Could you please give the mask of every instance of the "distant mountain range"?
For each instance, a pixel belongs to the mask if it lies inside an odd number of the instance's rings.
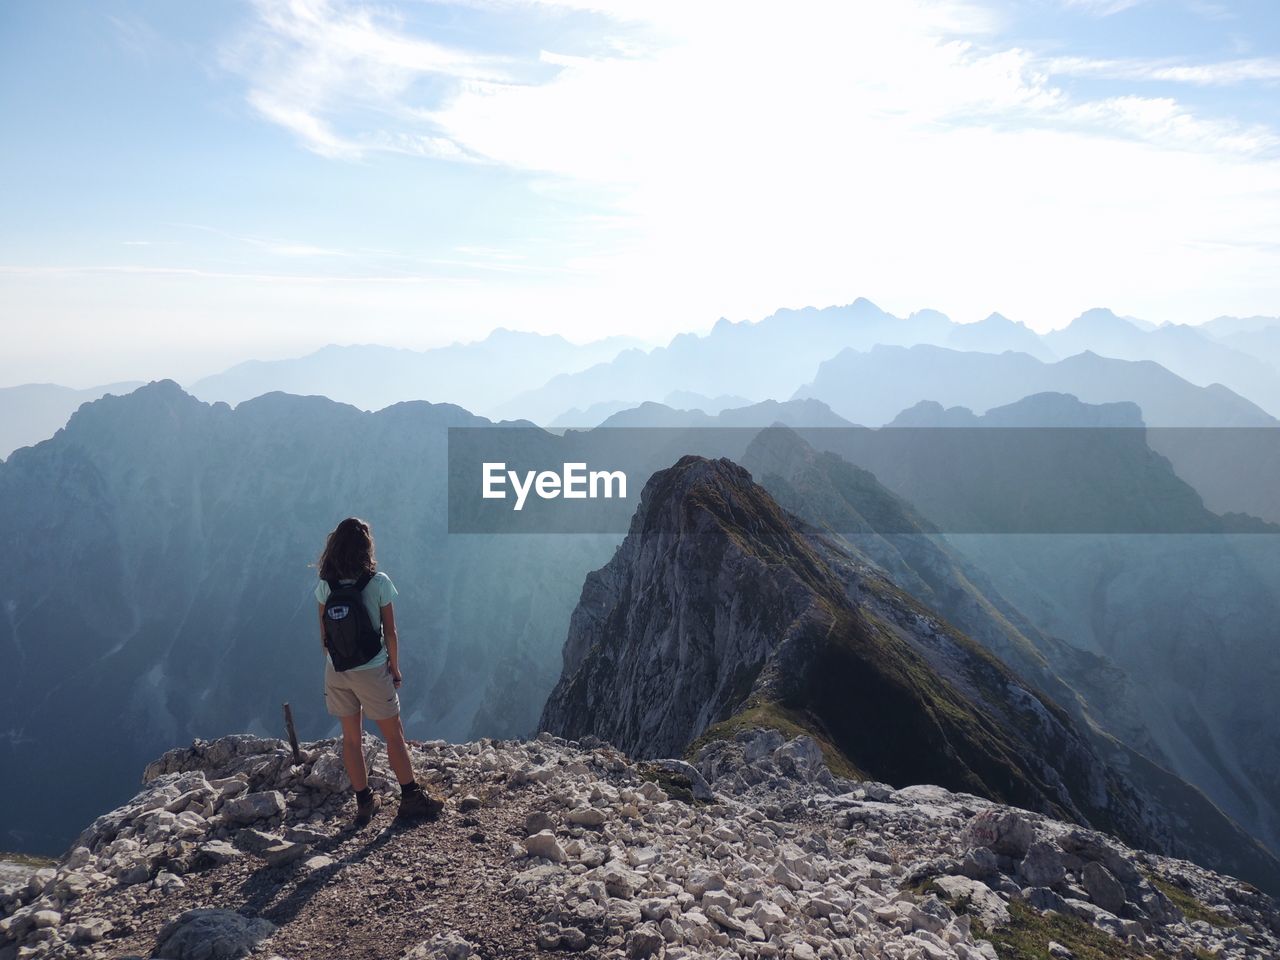
[[[910,347],[878,346],[866,351],[846,350],[820,366],[814,379],[794,393],[795,398],[818,398],[848,420],[872,427],[891,422],[900,412],[925,399],[945,406],[962,406],[979,413],[1043,392],[1066,393],[1091,404],[1127,401],[1138,404],[1145,425],[1157,427],[1276,427],[1277,421],[1258,406],[1219,385],[1196,386],[1152,361],[1117,360],[1086,352],[1049,364],[1018,353],[990,354],[965,352],[926,345]]]
[[[1271,414],[1280,414],[1280,367],[1233,347],[1229,337],[1280,337],[1280,319],[1259,319],[1241,327],[1222,322],[1208,329],[1176,325],[1152,326],[1100,309],[1087,311],[1063,329],[1043,336],[996,313],[974,324],[956,324],[937,311],[921,310],[905,318],[894,317],[863,298],[846,306],[782,310],[755,323],[720,321],[706,336],[680,335],[663,348],[624,351],[611,361],[574,373],[564,373],[493,408],[493,415],[567,424],[566,412],[611,404],[661,401],[674,391],[743,396],[752,401],[791,397],[800,386],[813,382],[819,365],[845,351],[875,352],[877,348],[931,346],[959,352],[1019,353],[1049,365],[1087,351],[1108,359],[1157,362],[1189,384],[1239,394]],[[1020,381],[1017,397],[1004,397],[989,404],[968,404],[979,410],[1041,390],[1075,391],[1049,381],[1032,386]],[[881,413],[882,421],[919,399],[943,400],[938,396],[917,396]],[[867,415],[851,415],[833,404],[836,411],[872,426]]]
[[[924,399],[943,407],[962,406],[963,414],[937,425],[966,425],[973,412],[988,411],[1045,391],[1066,394],[1090,404],[1135,403],[1148,433],[1150,446],[1173,462],[1179,475],[1194,485],[1211,509],[1217,512],[1245,512],[1280,523],[1280,492],[1271,480],[1280,467],[1280,421],[1222,385],[1195,386],[1152,361],[1113,360],[1089,352],[1046,364],[1024,354],[976,354],[929,346],[877,347],[865,352],[848,350],[822,365],[814,381],[798,390],[795,397],[821,400],[846,419],[874,427],[893,422],[909,426],[913,421],[897,419],[899,413]],[[1032,419],[1023,426],[1053,426],[1042,419]]]
[[[1105,309],[1095,309],[1084,313],[1065,328],[1047,334],[1043,339],[1060,358],[1088,350],[1109,358],[1154,361],[1198,386],[1219,383],[1248,398],[1273,414],[1280,414],[1280,367],[1248,349],[1240,349],[1241,342],[1214,338],[1214,327],[1167,324],[1151,329],[1143,329]],[[1280,334],[1280,321],[1273,321],[1267,329],[1273,335]]]
[[[82,404],[109,394],[126,394],[141,386],[141,382],[121,382],[85,389],[74,389],[53,384],[29,384],[0,388],[0,459],[6,458],[16,449],[34,444],[50,437],[65,424],[72,413]]]
[[[616,414],[652,402],[648,401],[608,401],[591,405],[584,410],[574,408],[563,413],[545,425],[549,428],[589,428],[602,425]],[[744,397],[733,395],[710,397],[690,391],[672,391],[662,401],[661,405],[675,410],[688,411],[713,417],[724,410],[749,406],[751,402]]]
[[[1236,350],[1250,355],[1280,369],[1280,318],[1254,316],[1249,318],[1220,317],[1197,328]]]
[[[1098,397],[1136,397],[1167,422],[1183,425],[1149,428],[1140,404],[1124,398],[1081,403],[1074,394],[1045,392],[1004,402],[978,417],[969,406],[944,407],[934,400],[922,401],[899,411],[884,425],[896,430],[910,428],[1112,428],[1119,436],[1082,436],[1080,440],[1095,443],[1122,442],[1124,432],[1143,435],[1136,441],[1169,459],[1179,480],[1191,485],[1206,509],[1221,515],[1243,514],[1280,524],[1280,450],[1280,423],[1225,389],[1194,387],[1155,365],[1106,360],[1088,355],[1037,368],[1029,357],[968,354],[936,348],[884,349],[865,354],[851,353],[831,362],[840,367],[819,387],[852,413],[860,409],[876,421],[894,403],[914,394],[910,389],[898,389],[899,377],[935,384],[930,391],[970,399],[977,409],[1011,392],[998,378],[1023,373],[1027,386],[1050,380]],[[602,427],[701,428],[784,425],[800,428],[851,428],[859,425],[835,412],[825,401],[809,396],[780,403],[772,401],[724,410],[715,416],[649,402],[621,411],[603,420]],[[852,456],[849,436],[837,430],[825,439],[813,438],[818,447],[844,442],[834,448]],[[997,441],[993,440],[966,444],[972,453]],[[1023,437],[1014,450],[1025,457],[1029,440]],[[1226,529],[1214,518],[1199,528]],[[1194,525],[1190,512],[1184,514],[1184,533]],[[960,529],[954,516],[946,522],[950,530]]]
[[[484,413],[499,399],[538,386],[559,373],[578,370],[613,359],[620,351],[637,348],[638,340],[616,336],[578,346],[559,336],[511,331],[499,328],[482,340],[420,351],[373,345],[329,346],[301,358],[271,361],[251,360],[191,384],[191,393],[200,399],[234,404],[271,392],[323,396],[367,410],[378,410],[399,402],[417,400],[452,403]]]
[[[1101,309],[1087,311],[1067,327],[1043,336],[997,313],[970,324],[956,324],[937,311],[921,310],[905,318],[894,317],[863,298],[845,306],[780,311],[755,323],[722,320],[706,335],[683,334],[652,350],[631,339],[617,336],[578,346],[559,337],[497,329],[481,340],[417,352],[375,345],[329,346],[301,358],[246,362],[192,384],[191,393],[202,399],[234,404],[271,392],[326,396],[370,411],[408,400],[455,403],[495,419],[527,419],[556,429],[594,427],[615,413],[649,401],[708,414],[768,399],[781,400],[821,378],[819,366],[847,349],[864,352],[887,346],[933,346],[966,353],[990,354],[1019,353],[1047,364],[1087,351],[1107,358],[1157,362],[1190,384],[1205,387],[1221,384],[1272,414],[1280,414],[1280,318],[1221,318],[1198,327],[1150,324]],[[23,407],[38,403],[33,397],[10,403],[19,422],[0,453],[48,437],[70,412],[55,404],[49,415],[23,417]],[[1051,379],[1037,384],[1020,383],[1015,396],[1002,397],[996,404],[1048,389],[1076,392]],[[944,398],[925,394],[879,411],[885,419],[917,400]],[[987,406],[965,402],[980,412]],[[853,418],[874,425],[865,415]]]
[[[996,312],[984,319],[970,324],[957,324],[950,330],[944,342],[936,344],[958,350],[991,353],[1002,353],[1008,351],[1025,353],[1047,362],[1056,359],[1053,349],[1034,331],[1022,324],[1007,318]]]

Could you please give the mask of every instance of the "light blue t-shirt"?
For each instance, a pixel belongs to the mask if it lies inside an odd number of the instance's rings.
[[[377,572],[362,591],[362,599],[371,621],[381,631],[381,608],[391,603],[399,593],[390,578],[384,572]],[[382,649],[368,663],[350,669],[363,670],[381,666],[389,662],[384,640]],[[331,591],[327,582],[320,579],[315,590],[316,599],[321,604],[325,603]],[[344,585],[355,583],[355,579],[343,579],[338,582]]]

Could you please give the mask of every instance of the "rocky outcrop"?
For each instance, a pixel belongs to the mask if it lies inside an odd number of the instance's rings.
[[[130,803],[99,818],[56,866],[0,889],[0,959],[152,957],[182,960],[268,956],[305,960],[340,956],[440,960],[580,954],[600,958],[927,958],[931,960],[998,960],[1012,941],[1051,957],[1111,944],[1116,956],[1214,956],[1222,960],[1261,960],[1280,952],[1280,915],[1274,901],[1248,886],[1184,862],[1135,851],[1099,832],[933,786],[894,787],[833,776],[816,741],[763,729],[747,729],[700,747],[690,763],[635,761],[599,740],[568,742],[544,734],[535,742],[411,743],[415,769],[450,801],[440,821],[398,828],[384,811],[365,832],[346,828],[354,808],[348,791],[312,774],[336,752],[332,741],[304,744],[300,765],[280,741],[226,738],[171,752],[147,771],[154,775]],[[244,827],[224,814],[234,799],[274,792],[285,798],[285,808]],[[266,853],[282,843],[303,847],[304,855],[273,863]],[[371,742],[374,789],[392,790]]]
[[[1067,711],[1098,755],[1125,777],[1151,815],[1145,822],[1162,850],[1250,880],[1273,892],[1280,891],[1280,861],[1198,788],[1170,771],[1174,760],[1161,746],[1164,713],[1174,713],[1182,724],[1197,713],[1213,711],[1205,698],[1170,712],[1169,704],[1192,678],[1173,684],[1148,682],[1168,665],[1155,655],[1138,670],[1127,672],[1106,656],[1076,648],[1036,626],[956,546],[956,538],[942,537],[914,508],[880,484],[876,477],[833,453],[816,451],[795,431],[777,426],[759,433],[741,460],[781,506],[836,539],[851,561],[880,568],[892,583],[1000,658],[1021,679]],[[1250,734],[1228,733],[1194,738],[1197,749],[1215,757],[1234,752],[1276,780],[1275,764],[1268,766],[1268,724],[1259,718],[1267,699],[1256,692],[1267,683],[1266,656],[1254,655],[1252,678],[1235,678],[1220,689],[1254,692],[1242,697],[1238,711],[1255,715]],[[1132,659],[1136,648],[1167,649],[1174,630],[1152,628],[1175,607],[1172,597],[1195,589],[1179,580],[1189,569],[1179,563],[1175,577],[1151,576],[1131,615],[1119,658]],[[1075,426],[1127,422],[1137,415],[1124,404],[1114,411],[1087,407],[1069,398],[1042,396],[988,415],[997,422],[1038,412],[1051,422],[1056,416]],[[1022,585],[1038,566],[1056,590],[1071,579],[1078,563],[1045,564],[1033,547],[1027,561],[1008,571]],[[1196,631],[1218,631],[1238,621],[1235,604],[1215,601],[1192,605],[1225,614],[1196,620]],[[1031,701],[989,698],[983,706],[1014,726],[1024,726],[1017,716]],[[1074,591],[1070,605],[1079,611],[1118,595],[1109,588]],[[1201,537],[1206,569],[1219,570],[1231,562],[1212,537]],[[1125,553],[1124,538],[1108,538],[1091,570],[1105,572],[1110,561]],[[1221,670],[1228,656],[1243,659],[1240,653],[1196,657],[1198,674]],[[1151,569],[1168,563],[1161,556],[1178,537],[1161,537],[1148,556]],[[943,673],[954,679],[955,658],[937,657],[927,646],[920,651]],[[1246,629],[1229,646],[1246,648],[1266,630]],[[1266,618],[1269,605],[1261,602],[1245,605],[1256,623]],[[1237,576],[1235,591],[1250,592],[1250,577]],[[1023,551],[1035,537],[1019,537],[1010,550]],[[1212,785],[1214,778],[1196,771],[1196,784]],[[1271,805],[1270,794],[1262,790],[1257,810]],[[1261,557],[1275,551],[1262,543],[1252,552]],[[1159,591],[1171,598],[1165,603],[1149,603]],[[1006,538],[977,538],[989,547]],[[876,572],[858,574],[866,582],[876,582]],[[1027,607],[1042,612],[1046,605],[1038,600]],[[1228,646],[1200,640],[1205,649]],[[1095,624],[1109,622],[1104,618],[1084,618]],[[1227,556],[1250,552],[1231,548]],[[831,433],[817,431],[819,441]]]
[[[562,676],[543,711],[540,728],[569,735],[595,734],[639,756],[678,756],[703,729],[736,713],[767,665],[788,641],[806,636],[824,618],[823,601],[839,602],[840,588],[827,574],[817,554],[799,541],[790,519],[732,462],[686,457],[675,467],[655,474],[646,486],[626,540],[606,567],[588,575],[564,645]]]
[[[1274,626],[1280,618],[1280,537],[1242,534],[1251,528],[1237,510],[1277,519],[1250,495],[1244,503],[1222,503],[1199,478],[1205,471],[1267,499],[1278,489],[1275,421],[1154,417],[1146,404],[1140,412],[1130,403],[1093,405],[1063,395],[1039,394],[976,415],[968,410],[923,402],[906,411],[885,431],[813,431],[813,442],[864,468],[947,531],[950,549],[983,573],[984,592],[997,591],[1034,630],[1018,625],[1053,671],[1087,699],[1091,722],[1163,769],[1148,771],[1141,760],[1128,761],[1143,792],[1166,793],[1161,805],[1180,808],[1192,828],[1183,834],[1202,851],[1237,849],[1215,866],[1280,891],[1274,855],[1265,868],[1203,801],[1168,782],[1166,770],[1191,784],[1275,854],[1280,854],[1280,723],[1270,693],[1280,681]],[[805,517],[825,511],[820,486],[809,484],[802,504],[780,494],[779,500]],[[1025,658],[1011,659],[997,637],[992,648],[1029,681]],[[1142,429],[1144,423],[1197,424],[1193,429]],[[893,572],[898,584],[938,610],[939,606]],[[987,535],[999,530],[1028,531],[1018,536]],[[1249,423],[1261,429],[1212,429]],[[1046,689],[1064,707],[1068,698]],[[993,636],[970,633],[985,644]]]
[[[950,624],[895,587],[880,568],[838,546],[784,511],[742,468],[730,462],[688,457],[649,480],[626,539],[608,565],[588,577],[565,644],[563,674],[543,713],[542,727],[563,736],[597,735],[638,756],[681,754],[699,737],[724,736],[746,722],[811,733],[847,770],[902,786],[929,781],[1117,833],[1137,845],[1157,846],[1153,823],[1169,837],[1175,817],[1136,793],[1097,753],[1067,714]]]
[[[40,782],[61,797],[52,805],[30,790],[0,790],[0,824],[37,850],[55,854],[85,821],[131,795],[134,771],[169,746],[215,730],[277,730],[281,701],[294,703],[300,735],[310,739],[330,732],[318,689],[322,660],[307,647],[315,633],[314,570],[307,570],[333,524],[356,508],[373,523],[387,571],[402,589],[396,602],[406,683],[401,694],[406,721],[456,740],[528,733],[557,677],[564,628],[586,571],[606,560],[615,543],[591,538],[449,537],[447,521],[448,429],[488,424],[451,404],[409,403],[369,413],[317,396],[267,395],[229,407],[200,403],[171,382],[161,382],[85,405],[55,437],[0,464],[0,579],[9,586],[0,609],[0,729],[13,732],[0,758],[0,782]],[[334,458],[333,437],[346,436],[351,456]],[[57,597],[40,585],[60,582]]]

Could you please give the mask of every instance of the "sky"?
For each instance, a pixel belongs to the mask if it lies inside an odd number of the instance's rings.
[[[1155,322],[1197,323],[1219,315],[1280,314],[1280,5],[1270,0],[874,0],[774,4],[685,0],[481,0],[356,3],[339,0],[129,0],[8,0],[0,8],[0,386],[42,380],[82,387],[119,380],[170,377],[186,383],[245,359],[301,355],[328,343],[380,343],[417,349],[485,336],[494,326],[561,334],[578,342],[621,333],[657,343],[725,318],[756,320],[782,307],[847,303],[861,295],[900,315],[931,307],[967,323],[996,310],[1043,332],[1096,305]]]

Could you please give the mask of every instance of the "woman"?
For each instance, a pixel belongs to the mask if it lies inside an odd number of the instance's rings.
[[[368,772],[362,748],[362,723],[364,715],[375,721],[386,741],[389,762],[402,788],[397,817],[415,818],[435,816],[444,804],[423,791],[414,776],[400,716],[398,694],[402,681],[398,656],[398,641],[393,606],[397,591],[387,574],[377,571],[374,540],[368,523],[353,517],[341,521],[328,537],[318,565],[320,579],[314,592],[319,605],[321,641],[326,654],[325,695],[328,712],[342,721],[344,763],[357,800],[356,826],[368,825],[380,806],[380,800],[368,786]],[[330,641],[338,643],[340,632],[358,621],[378,633],[372,639],[373,657],[350,653],[346,636],[331,650]],[[358,595],[369,620],[365,623],[354,615],[346,623],[348,608],[339,603],[327,603],[331,596]],[[335,669],[333,652],[341,650],[340,669]],[[357,594],[355,586],[363,583]]]

